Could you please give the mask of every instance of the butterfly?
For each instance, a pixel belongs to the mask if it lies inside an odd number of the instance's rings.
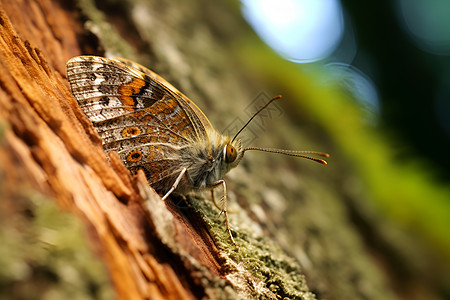
[[[226,182],[222,179],[226,173],[238,165],[247,150],[256,150],[306,158],[323,164],[327,161],[306,155],[311,154],[328,157],[326,153],[311,151],[292,151],[288,150],[252,147],[244,148],[238,136],[257,114],[282,96],[276,96],[254,114],[249,120],[233,137],[224,135],[215,130],[203,112],[188,98],[157,74],[134,62],[120,58],[112,59],[94,56],[78,56],[69,60],[66,65],[68,80],[73,94],[84,113],[91,121],[102,139],[105,152],[116,151],[127,168],[134,174],[139,170],[143,170],[150,185],[166,199],[171,193],[186,194],[192,191],[211,190],[212,200],[224,215],[228,233],[233,244],[236,245],[228,222]],[[223,197],[220,205],[214,198],[214,189],[222,187]]]

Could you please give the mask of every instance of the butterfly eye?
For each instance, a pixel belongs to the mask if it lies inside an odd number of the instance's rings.
[[[224,150],[225,162],[227,163],[231,163],[235,161],[237,157],[237,152],[235,148],[232,145],[228,144],[227,144]]]

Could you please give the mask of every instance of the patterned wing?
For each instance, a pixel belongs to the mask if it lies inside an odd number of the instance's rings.
[[[162,85],[168,90],[177,95],[179,98],[178,100],[181,102],[183,106],[189,106],[193,113],[198,117],[205,128],[213,128],[211,124],[207,118],[201,110],[196,106],[194,102],[193,102],[164,79],[162,77],[141,65],[137,63],[127,59],[121,58],[117,58],[115,59],[131,67],[140,71],[141,72],[146,74],[151,77],[154,81],[158,82]]]
[[[159,182],[166,178],[170,181],[176,168],[180,158],[180,151],[189,144],[207,138],[206,128],[212,126],[195,104],[160,77],[151,71],[129,61],[90,56],[79,56],[69,60],[67,64],[67,73],[72,92],[84,112],[94,124],[99,134],[102,138],[105,151],[117,151],[125,165],[133,172],[143,168],[150,183]]]

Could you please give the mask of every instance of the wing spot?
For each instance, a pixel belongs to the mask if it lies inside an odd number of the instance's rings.
[[[137,127],[131,126],[133,127],[127,127],[123,129],[121,133],[122,135],[122,137],[129,137],[137,135],[141,133],[141,130]]]
[[[127,155],[126,160],[131,163],[139,162],[142,158],[142,152],[138,150],[133,150]]]

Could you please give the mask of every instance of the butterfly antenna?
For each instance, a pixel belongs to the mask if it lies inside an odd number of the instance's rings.
[[[324,160],[309,156],[310,155],[316,155],[328,158],[330,155],[326,153],[313,151],[303,151],[287,150],[281,149],[265,148],[251,147],[247,147],[249,148],[244,148],[243,152],[251,150],[261,151],[286,155],[288,156],[299,157],[311,160],[321,164],[325,165],[328,163]]]
[[[281,95],[277,95],[270,100],[262,107],[255,113],[254,114],[247,122],[235,135],[232,140],[232,143],[237,137],[249,124],[257,115],[274,101],[279,99],[283,97]]]

